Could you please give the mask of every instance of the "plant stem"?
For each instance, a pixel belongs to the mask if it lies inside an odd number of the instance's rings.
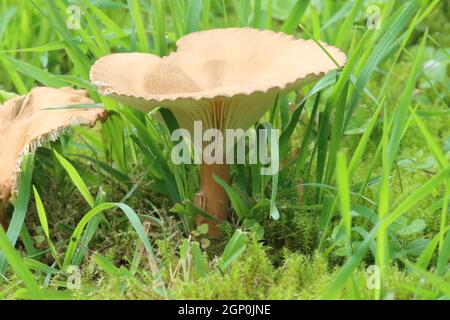
[[[224,221],[227,219],[228,197],[225,191],[214,179],[214,175],[216,175],[225,181],[229,183],[230,175],[230,169],[228,164],[200,164],[200,186],[202,199],[202,203],[197,205],[201,205],[201,209],[202,209],[215,218],[220,221]],[[203,223],[208,223],[208,236],[215,238],[219,237],[218,222],[213,220],[210,220],[200,216],[199,215],[196,219],[197,226]]]

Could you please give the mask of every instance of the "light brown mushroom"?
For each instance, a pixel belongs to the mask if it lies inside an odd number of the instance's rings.
[[[282,33],[245,28],[227,28],[192,33],[178,40],[176,51],[165,57],[142,53],[124,53],[108,55],[98,60],[91,69],[90,79],[98,88],[101,94],[110,96],[127,105],[148,112],[154,108],[160,106],[167,108],[173,113],[181,127],[193,131],[194,121],[202,121],[203,129],[216,128],[223,132],[227,129],[247,129],[265,114],[267,110],[273,106],[277,95],[296,89],[322,76],[337,67],[335,62],[342,66],[346,61],[346,55],[335,47],[322,43],[329,55],[313,40],[300,40]],[[227,216],[227,194],[213,179],[214,173],[227,181],[229,177],[229,166],[225,164],[208,164],[202,163],[200,167],[201,190],[206,211],[219,220],[225,220]],[[208,221],[211,236],[218,236],[217,224],[213,221]],[[205,221],[199,218],[198,223]]]
[[[0,135],[1,139],[0,148],[0,220],[4,227],[8,226],[4,210],[7,204],[16,190],[18,176],[23,156],[30,152],[34,152],[36,148],[46,141],[54,141],[69,127],[76,125],[94,126],[97,120],[104,120],[108,114],[103,108],[66,109],[62,108],[70,105],[89,104],[95,104],[88,96],[86,90],[77,90],[67,87],[58,89],[45,87],[37,87],[31,90],[29,94],[6,101],[2,107],[0,104]]]

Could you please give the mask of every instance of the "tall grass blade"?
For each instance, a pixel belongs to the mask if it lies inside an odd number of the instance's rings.
[[[15,203],[15,208],[13,214],[7,233],[8,238],[12,246],[15,245],[20,233],[20,231],[24,225],[24,222],[28,207],[29,200],[31,191],[31,184],[33,172],[34,157],[33,154],[28,154],[22,161],[22,169],[19,180],[18,197]],[[7,258],[4,252],[0,252],[0,273],[2,274],[6,271],[7,265]]]

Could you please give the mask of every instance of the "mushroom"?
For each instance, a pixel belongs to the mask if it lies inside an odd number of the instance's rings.
[[[179,39],[176,44],[178,49],[165,58],[145,53],[118,53],[102,57],[91,68],[90,78],[101,94],[110,96],[126,105],[148,112],[154,108],[160,106],[167,108],[173,113],[181,128],[185,128],[192,133],[195,121],[201,121],[203,129],[216,128],[223,133],[227,129],[247,129],[264,115],[274,104],[277,95],[297,89],[334,69],[346,62],[346,56],[338,49],[321,42],[321,46],[312,40],[305,40],[267,30],[263,31],[250,28],[225,28],[192,33]],[[200,163],[201,194],[205,211],[220,221],[227,219],[227,195],[221,186],[213,179],[214,174],[226,181],[230,180],[229,165],[216,163],[210,164]],[[209,220],[209,236],[218,237],[217,222]],[[204,223],[204,218],[198,218],[196,223]]]
[[[105,120],[107,113],[103,108],[65,109],[61,108],[69,105],[94,104],[88,97],[86,90],[77,90],[67,87],[58,89],[45,87],[36,87],[25,96],[20,96],[7,101],[0,108],[0,135],[1,139],[0,150],[0,221],[6,229],[7,221],[5,210],[8,202],[17,190],[17,181],[23,156],[28,153],[33,152],[43,143],[49,140],[54,141],[69,127],[76,125],[94,126],[97,120]],[[52,108],[60,108],[52,110]]]

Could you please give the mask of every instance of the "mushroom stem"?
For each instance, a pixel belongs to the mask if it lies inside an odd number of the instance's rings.
[[[7,231],[9,224],[6,213],[6,205],[0,202],[0,223],[3,227],[5,231],[6,229]]]
[[[202,201],[196,205],[199,206],[210,215],[220,221],[224,221],[227,219],[228,197],[225,191],[214,179],[214,175],[216,175],[226,182],[229,182],[230,174],[230,169],[228,164],[200,164],[200,186]],[[197,225],[208,223],[208,234],[210,237],[217,238],[219,237],[218,222],[213,220],[205,219],[204,217],[198,216],[196,220]]]

